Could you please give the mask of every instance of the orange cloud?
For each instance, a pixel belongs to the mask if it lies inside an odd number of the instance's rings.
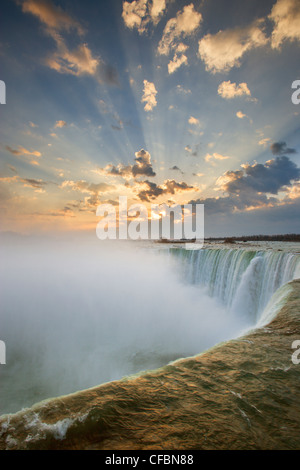
[[[21,146],[18,147],[18,150],[13,149],[8,145],[4,148],[12,154],[18,156],[26,155],[38,157],[41,157],[42,154],[38,151],[30,151],[25,148]]]
[[[83,29],[80,24],[65,12],[58,6],[53,5],[50,1],[46,0],[25,0],[22,4],[22,9],[24,13],[30,13],[39,18],[39,20],[45,24],[49,30],[68,30],[73,29],[77,30],[78,34],[83,35]]]
[[[218,89],[218,93],[222,98],[227,99],[232,99],[237,97],[246,96],[251,96],[251,93],[248,87],[247,83],[241,83],[237,85],[236,83],[231,83],[230,79],[229,81],[224,81],[219,85]]]
[[[282,43],[288,40],[293,41],[297,40],[300,41],[300,5],[299,0],[278,0],[273,6],[271,13],[269,17],[274,23],[274,27],[271,38],[271,42],[272,48],[277,49],[282,45]]]
[[[200,57],[204,62],[206,66],[206,70],[213,73],[222,72],[227,72],[234,67],[239,67],[241,63],[241,59],[247,51],[264,45],[269,42],[262,29],[263,25],[263,20],[257,20],[250,26],[243,28],[238,28],[226,30],[225,31],[221,30],[215,35],[209,34],[205,35],[198,43],[199,47],[198,51]]]
[[[153,109],[157,104],[156,96],[157,92],[154,83],[144,80],[144,93],[141,101],[145,103],[144,109],[146,112],[150,111],[154,110]]]

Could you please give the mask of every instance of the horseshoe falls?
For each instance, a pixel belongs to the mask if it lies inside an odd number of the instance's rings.
[[[84,246],[77,242],[35,243],[27,242],[1,244],[2,264],[0,268],[1,288],[1,312],[0,339],[6,343],[6,363],[0,369],[0,449],[224,449],[297,448],[300,444],[300,366],[292,362],[292,342],[300,339],[300,258],[297,245],[282,244],[240,245],[206,245],[201,251],[150,244],[127,243],[98,245],[92,242]]]
[[[213,249],[191,250],[172,249],[169,251],[183,263],[183,278],[188,282],[195,285],[204,286],[208,295],[218,299],[230,310],[244,317],[250,324],[255,325],[274,292],[280,287],[290,281],[300,277],[300,255],[281,251],[254,251],[239,249]]]

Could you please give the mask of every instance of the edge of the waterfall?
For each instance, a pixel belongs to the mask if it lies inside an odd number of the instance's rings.
[[[261,327],[250,330],[245,335],[216,345],[198,355],[180,359],[158,369],[147,371],[64,396],[46,400],[13,414],[0,416],[0,449],[68,449],[72,448],[155,449],[158,445],[150,442],[149,433],[159,430],[156,439],[162,449],[179,449],[200,448],[215,449],[300,448],[300,434],[300,379],[297,368],[291,361],[291,343],[300,337],[300,278],[289,283],[291,289],[286,298],[286,302],[271,322]],[[200,421],[201,425],[195,433],[198,437],[184,437],[187,427],[185,411],[195,423]],[[276,399],[283,408],[293,406],[293,418],[290,411],[286,417],[284,409],[276,418],[273,412],[278,414]],[[295,434],[290,444],[283,429],[288,424]],[[174,441],[170,440],[175,427],[178,433],[178,426],[182,426],[182,430]],[[272,432],[265,435],[265,429],[273,419]],[[134,415],[135,430],[127,423]],[[207,430],[205,440],[199,428]],[[146,429],[140,420],[143,415],[144,424],[151,427]],[[214,438],[214,432],[219,432],[219,440]],[[229,409],[233,418],[228,417]],[[140,435],[140,426],[144,429]],[[177,402],[175,409],[172,403]]]

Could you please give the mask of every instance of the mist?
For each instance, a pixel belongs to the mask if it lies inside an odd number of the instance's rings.
[[[35,239],[1,244],[0,290],[1,300],[0,338],[6,344],[6,365],[0,365],[0,413],[14,412],[44,399],[74,392],[145,370],[156,368],[176,359],[197,354],[221,341],[237,336],[245,326],[238,317],[230,313],[215,299],[208,297],[202,288],[183,282],[179,261],[168,255],[167,251],[144,247],[139,243],[87,241],[80,240],[64,241]]]

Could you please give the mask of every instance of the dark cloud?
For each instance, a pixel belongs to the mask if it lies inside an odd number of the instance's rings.
[[[152,182],[148,181],[146,181],[142,182],[148,186],[147,190],[143,190],[138,193],[138,196],[141,201],[150,202],[151,199],[155,199],[159,196],[163,194],[164,194],[164,189]]]
[[[183,172],[178,166],[175,165],[169,169],[173,171],[178,171],[182,173],[180,174],[185,174]]]
[[[124,165],[120,164],[116,166],[111,164],[107,165],[104,169],[99,169],[106,174],[117,176],[120,176],[124,178],[135,178],[141,176],[152,177],[157,176],[153,169],[151,161],[151,157],[150,153],[143,149],[135,153],[135,164],[131,165]]]
[[[138,194],[139,199],[146,202],[149,202],[164,194],[170,194],[174,195],[177,192],[188,191],[193,190],[197,190],[197,188],[190,186],[184,182],[177,182],[174,180],[165,180],[162,185],[158,185],[155,183],[146,180],[146,181],[140,183],[140,184],[147,185],[147,189],[140,191]]]
[[[229,180],[222,185],[223,190],[231,194],[249,191],[264,193],[278,194],[278,191],[286,186],[290,185],[292,181],[296,181],[300,179],[300,169],[287,156],[281,156],[268,161],[264,164],[245,165],[243,170],[234,171],[225,173],[224,178]]]
[[[137,163],[132,166],[132,173],[134,177],[138,176],[139,175],[143,175],[152,177],[156,176],[156,174],[153,170],[151,162],[151,157],[149,153],[143,149],[140,150],[140,151],[135,154],[135,160]]]
[[[20,178],[19,180],[25,184],[26,185],[31,187],[35,189],[43,189],[48,183],[44,181],[40,180],[38,180],[30,178]]]
[[[15,155],[19,156],[23,154],[18,150],[13,149],[8,145],[6,145],[5,148],[7,151],[14,155]]]
[[[273,155],[282,156],[280,155],[292,154],[296,153],[296,150],[291,148],[287,148],[287,146],[285,142],[273,142],[275,143],[271,144],[270,148],[273,154]]]
[[[283,191],[295,181],[300,180],[300,169],[287,156],[282,156],[268,161],[264,164],[245,165],[243,170],[231,171],[226,172],[219,180],[222,190],[227,194],[223,197],[200,199],[189,201],[192,204],[205,204],[205,213],[209,215],[214,214],[225,214],[248,210],[255,208],[265,208],[279,205],[280,201],[275,196],[269,196],[269,194],[277,195],[279,191]]]
[[[183,182],[177,182],[174,180],[167,180],[164,182],[164,186],[166,189],[165,193],[166,192],[170,194],[175,194],[176,191],[185,191],[195,189],[193,186],[189,186],[187,183]]]

